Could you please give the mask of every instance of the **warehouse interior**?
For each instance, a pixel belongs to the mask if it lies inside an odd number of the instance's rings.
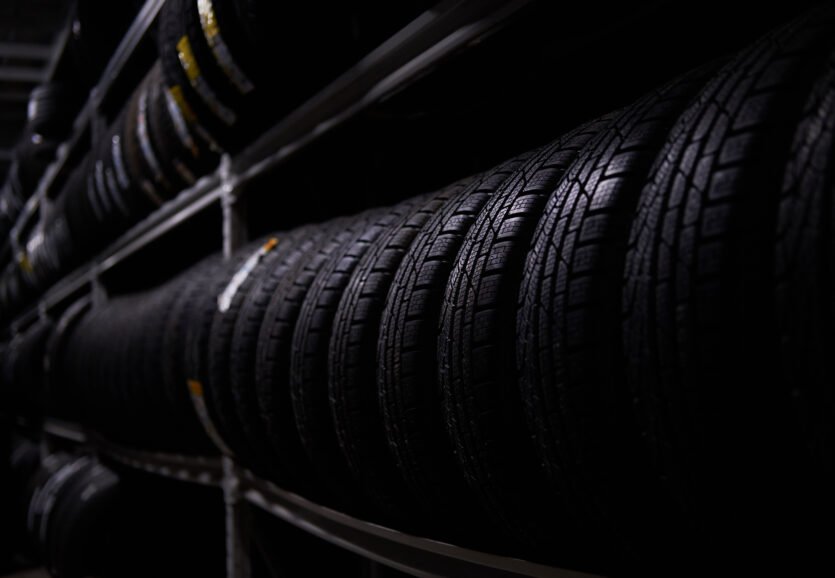
[[[253,0],[5,0],[0,3],[0,578],[223,577],[503,577],[704,576],[785,570],[802,575],[831,575],[835,476],[835,310],[833,306],[835,162],[835,8],[809,0],[755,6],[739,2],[483,0],[351,0],[344,2]]]

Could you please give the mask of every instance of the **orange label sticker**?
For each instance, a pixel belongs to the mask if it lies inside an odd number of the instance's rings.
[[[278,240],[276,237],[272,237],[274,238],[270,238],[263,246],[263,249],[265,253],[270,251],[274,249],[277,245],[278,244]]]
[[[203,397],[203,387],[201,382],[197,380],[189,379],[191,380],[187,380],[187,385],[191,394],[192,395],[198,397]]]

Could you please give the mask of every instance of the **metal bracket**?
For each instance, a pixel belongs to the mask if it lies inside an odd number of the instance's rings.
[[[107,132],[107,122],[101,109],[102,94],[98,87],[94,87],[91,92],[90,97],[91,106],[92,113],[90,119],[90,128],[91,150],[98,150],[100,144],[106,136]]]
[[[224,257],[229,258],[234,251],[246,243],[248,236],[245,201],[241,193],[240,184],[236,176],[231,172],[232,162],[230,157],[224,153],[221,159],[219,170],[221,193],[221,201],[223,220],[222,228]]]
[[[226,537],[226,572],[227,578],[247,578],[251,577],[249,522],[249,515],[247,502],[243,498],[241,486],[241,479],[235,462],[229,456],[224,456],[222,460],[223,466],[223,477],[222,486],[224,497]]]
[[[48,317],[48,308],[46,307],[46,303],[42,302],[39,302],[37,312],[38,310],[38,316],[41,321],[46,320]]]
[[[92,303],[93,308],[98,308],[104,305],[108,299],[108,293],[101,280],[98,269],[96,268],[91,271],[90,280]]]

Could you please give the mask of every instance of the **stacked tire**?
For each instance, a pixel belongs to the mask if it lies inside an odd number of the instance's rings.
[[[412,0],[394,3],[367,0],[337,4],[326,2],[280,3],[258,0],[243,3],[232,0],[172,0],[164,5],[160,18],[158,49],[167,93],[174,98],[185,121],[225,152],[237,152],[268,126],[279,120],[423,11],[435,4],[430,0]]]
[[[223,522],[222,510],[213,511],[205,507],[207,496],[171,481],[145,478],[146,474],[114,469],[90,456],[52,453],[39,460],[36,447],[23,439],[17,447],[26,446],[27,464],[17,458],[14,473],[26,481],[17,487],[16,503],[22,506],[14,521],[16,526],[26,528],[27,544],[20,553],[30,562],[45,566],[51,576],[62,578],[145,576],[156,572],[166,576],[183,575],[194,570],[205,576],[219,575],[217,569],[223,566],[222,528]],[[202,551],[211,546],[211,552]]]
[[[0,393],[3,401],[4,413],[29,418],[36,418],[44,414],[44,361],[47,342],[53,330],[53,323],[47,319],[41,319],[3,345],[2,354],[2,370],[0,374]]]
[[[80,420],[123,444],[200,453],[215,448],[269,479],[326,505],[410,532],[584,570],[612,573],[702,573],[711,566],[758,567],[757,552],[768,550],[766,563],[830,569],[826,520],[832,515],[833,445],[830,344],[835,338],[830,300],[832,160],[835,125],[835,12],[823,7],[775,31],[729,59],[692,70],[612,114],[590,121],[550,143],[449,187],[390,206],[266,236],[224,259],[212,256],[159,288],[114,298],[67,325],[66,345],[49,365],[78,402]]]
[[[17,265],[10,265],[0,281],[0,315],[10,316],[69,271],[146,216],[215,169],[221,154],[237,152],[319,89],[434,2],[423,0],[393,3],[367,1],[338,5],[310,2],[295,6],[259,0],[242,4],[229,0],[170,0],[163,5],[158,28],[158,58],[109,127],[105,135],[67,179],[53,206],[23,242],[24,251]],[[135,14],[136,7],[97,6],[93,0],[79,4],[77,16],[83,39],[76,39],[78,58],[94,61],[94,71],[104,70],[103,52],[91,48],[107,45],[119,25],[101,25],[100,18],[121,22],[125,14]],[[42,163],[28,163],[25,175],[18,168],[0,194],[0,233],[5,237],[53,156],[58,140],[37,135],[37,151],[46,147]],[[36,90],[30,108],[42,117],[57,109],[61,85]],[[33,118],[32,127],[57,125],[57,121]],[[58,117],[65,121],[75,116],[62,108]],[[299,22],[317,22],[314,34]],[[326,9],[331,16],[322,22],[318,14]],[[299,50],[305,50],[305,60],[295,57]]]
[[[69,137],[74,121],[90,90],[94,86],[119,42],[142,4],[141,0],[133,0],[116,4],[99,0],[80,0],[70,8],[71,32],[66,51],[57,64],[52,78],[35,88],[29,96],[26,124],[14,152],[13,161],[0,196],[0,239],[5,243],[24,203],[35,191],[49,164],[53,161],[59,144]]]

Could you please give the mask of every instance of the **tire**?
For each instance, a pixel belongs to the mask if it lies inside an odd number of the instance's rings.
[[[293,336],[303,302],[317,274],[333,255],[357,237],[367,226],[369,212],[351,217],[336,220],[321,242],[282,279],[272,296],[265,312],[259,335],[256,356],[256,393],[262,422],[276,456],[289,472],[296,472],[299,477],[316,480],[316,491],[326,490],[322,500],[329,503],[338,502],[356,493],[341,457],[333,461],[330,455],[310,455],[309,441],[303,437],[298,426],[300,416],[294,415],[295,405],[291,397],[290,368]]]
[[[27,486],[24,495],[24,502],[26,506],[24,523],[28,539],[28,546],[25,551],[30,557],[37,558],[39,549],[37,538],[42,517],[45,500],[55,484],[54,476],[71,463],[72,459],[66,454],[60,453],[48,454],[42,461],[41,466]]]
[[[233,64],[239,67],[245,78],[251,82],[254,86],[253,90],[257,89],[259,84],[259,73],[263,75],[269,75],[269,70],[259,70],[259,61],[253,39],[249,34],[239,16],[238,8],[241,3],[234,0],[212,0],[208,3],[211,7],[223,42],[226,46],[232,58]],[[238,92],[247,95],[246,82],[242,79],[239,83]]]
[[[441,313],[438,346],[439,373],[445,419],[455,452],[472,491],[495,522],[516,544],[542,549],[550,543],[550,554],[565,557],[572,555],[569,538],[572,528],[565,518],[564,507],[548,486],[525,425],[516,378],[516,365],[514,360],[516,299],[522,279],[524,259],[545,202],[581,149],[591,138],[606,127],[610,119],[606,118],[586,125],[539,151],[491,197],[466,235],[446,287]],[[558,553],[552,552],[555,539],[565,546]]]
[[[163,172],[176,189],[175,196],[181,191],[193,185],[198,177],[186,163],[191,153],[178,148],[179,140],[170,119],[163,91],[163,80],[160,66],[158,62],[149,73],[147,83],[147,97],[146,124],[151,147],[155,152]]]
[[[212,425],[219,423],[218,415],[212,412],[210,402],[206,397],[205,388],[209,378],[209,348],[211,328],[218,305],[217,299],[235,273],[252,254],[268,241],[269,236],[248,244],[234,253],[231,258],[224,261],[207,284],[196,294],[191,302],[185,304],[184,312],[187,328],[184,353],[184,366],[186,378],[192,391],[192,396],[202,401],[203,405],[198,409],[207,413],[201,419]],[[224,453],[231,453],[216,428],[210,435],[213,440]]]
[[[134,92],[125,108],[124,128],[121,139],[124,167],[130,181],[136,184],[137,188],[146,198],[150,207],[149,212],[158,208],[163,204],[166,198],[166,191],[161,189],[154,180],[154,176],[148,171],[140,146],[137,125],[137,121],[139,101],[139,92]],[[139,219],[146,215],[138,215]]]
[[[183,412],[188,409],[175,404],[166,385],[166,358],[175,356],[183,350],[164,350],[166,334],[177,296],[185,288],[186,278],[181,275],[143,295],[137,310],[141,315],[133,325],[134,341],[131,351],[137,355],[134,362],[137,394],[144,393],[146,414],[159,416],[154,428],[143,427],[145,443],[153,445],[155,449],[179,453],[195,451],[191,440],[206,438],[199,436],[199,423],[187,419],[193,412]],[[183,390],[188,391],[183,380],[180,385]],[[202,449],[206,445],[200,444],[197,449]]]
[[[238,425],[257,462],[257,472],[289,489],[295,490],[304,489],[312,481],[304,478],[302,469],[293,468],[290,462],[275,454],[260,416],[256,391],[256,361],[259,336],[269,302],[284,278],[317,247],[325,235],[329,234],[330,226],[325,224],[305,228],[306,234],[300,237],[294,247],[279,258],[259,280],[247,296],[235,323],[230,350],[229,365],[230,390],[232,394]]]
[[[89,162],[82,162],[70,175],[61,195],[66,197],[66,204],[67,220],[74,246],[78,248],[80,258],[88,256],[100,241],[98,239],[95,217],[87,195],[86,178],[89,167]]]
[[[11,387],[12,395],[10,411],[15,415],[29,417],[41,416],[43,411],[44,371],[44,358],[47,341],[55,325],[49,320],[45,318],[36,322],[24,332],[10,342],[6,355],[5,382]]]
[[[739,54],[701,92],[674,127],[642,191],[631,232],[624,284],[624,342],[630,386],[641,408],[643,433],[653,452],[654,466],[669,493],[668,510],[683,523],[681,544],[703,554],[703,563],[725,559],[739,564],[764,547],[779,553],[794,551],[797,545],[783,528],[804,526],[799,516],[807,491],[795,482],[806,478],[796,433],[791,426],[791,392],[779,381],[777,332],[773,320],[773,242],[780,185],[793,134],[812,83],[823,64],[831,40],[832,12],[820,9],[768,36]]]
[[[205,384],[206,399],[211,413],[217,418],[215,425],[226,444],[243,465],[257,469],[259,462],[238,422],[231,382],[230,355],[235,328],[242,307],[250,293],[263,277],[267,276],[286,255],[293,250],[301,238],[310,233],[309,228],[301,228],[291,232],[276,233],[250,255],[233,275],[229,277],[229,282],[218,295],[218,306],[215,310],[208,347],[208,378]]]
[[[156,446],[167,437],[169,422],[164,418],[158,418],[151,428],[146,416],[158,414],[158,405],[154,400],[158,387],[149,387],[145,377],[148,360],[143,335],[153,314],[149,306],[147,293],[136,293],[112,299],[101,310],[98,340],[94,350],[93,363],[97,364],[101,376],[99,383],[95,385],[103,390],[101,394],[102,400],[112,400],[114,406],[102,410],[110,414],[104,425],[107,429],[102,432],[108,438],[129,446],[138,447]]]
[[[437,370],[437,336],[441,305],[447,280],[464,237],[483,206],[501,184],[522,165],[529,155],[525,154],[472,179],[468,186],[438,210],[416,236],[392,280],[381,321],[377,358],[379,365],[377,384],[384,428],[390,450],[400,473],[421,508],[431,517],[453,530],[469,528],[474,520],[478,520],[477,508],[455,459],[443,421]]]
[[[832,201],[835,140],[835,53],[832,53],[825,71],[817,81],[793,139],[792,150],[786,169],[778,208],[775,269],[776,284],[775,295],[782,367],[786,383],[792,392],[793,403],[810,459],[819,470],[816,479],[832,480],[835,475],[835,464],[832,457],[835,450],[835,429],[829,417],[835,409],[835,399],[829,385],[835,372],[829,357],[830,345],[835,343],[835,313],[831,303],[833,271],[832,234]]]
[[[430,518],[415,506],[415,501],[398,470],[388,445],[376,384],[378,367],[377,352],[383,310],[393,277],[416,236],[432,217],[451,199],[467,187],[468,179],[434,193],[413,199],[404,215],[373,242],[359,261],[339,299],[330,339],[330,351],[326,359],[329,373],[327,383],[330,408],[337,439],[354,477],[371,502],[392,519],[407,522],[425,522]]]
[[[117,521],[116,509],[119,503],[118,478],[113,472],[98,464],[91,464],[89,468],[79,472],[63,490],[55,509],[45,538],[48,566],[52,575],[62,578],[81,578],[85,576],[98,575],[108,564],[112,532],[112,527]]]
[[[181,16],[185,23],[195,59],[198,63],[201,71],[206,76],[206,81],[216,93],[219,100],[239,115],[246,110],[246,102],[243,91],[237,88],[231,76],[231,68],[224,69],[218,56],[219,52],[214,51],[209,44],[209,39],[202,25],[200,11],[201,6],[196,2],[187,2],[182,2],[182,9]],[[232,27],[226,26],[221,30],[219,20],[216,15],[214,23],[218,34],[215,38],[224,43],[224,34]],[[241,60],[227,48],[225,61],[230,65]],[[213,12],[215,6],[223,3],[209,1],[202,6],[211,6]],[[249,79],[245,78],[250,93],[255,88]]]
[[[380,211],[354,229],[352,236],[330,254],[318,271],[304,298],[293,334],[289,371],[292,405],[300,437],[309,458],[321,479],[330,481],[330,485],[356,489],[363,487],[349,472],[335,429],[329,402],[328,382],[330,377],[329,346],[334,321],[340,300],[355,268],[367,251],[394,226],[419,206],[422,201],[411,199]]]
[[[43,485],[31,505],[28,520],[29,533],[33,540],[40,559],[44,559],[49,555],[47,540],[48,533],[54,518],[52,518],[56,505],[60,500],[66,489],[73,484],[75,480],[91,467],[90,458],[82,457],[67,462],[56,470]]]
[[[90,309],[92,301],[88,298],[82,298],[69,306],[59,319],[46,345],[44,368],[45,402],[45,414],[51,416],[76,421],[78,417],[75,396],[66,391],[67,387],[67,357],[71,341],[75,329]]]
[[[245,142],[244,135],[237,134],[233,129],[238,119],[237,113],[221,100],[216,91],[217,81],[212,82],[212,76],[205,76],[212,73],[212,68],[206,66],[205,53],[200,49],[205,47],[201,30],[196,37],[197,31],[189,30],[187,20],[183,13],[187,0],[177,0],[165,4],[160,12],[159,53],[167,89],[177,94],[185,116],[192,125],[212,142],[218,143],[224,150],[236,150]],[[180,57],[194,69],[191,79],[186,73]],[[201,57],[198,61],[198,53]]]
[[[91,158],[87,166],[89,171],[86,176],[86,183],[85,194],[94,216],[93,226],[100,237],[108,240],[116,238],[123,231],[123,225],[119,221],[117,213],[118,208],[108,190],[99,186],[100,184],[96,177],[96,162]],[[99,250],[101,244],[94,247]]]
[[[108,239],[116,236],[119,232],[118,226],[114,221],[115,210],[116,208],[107,191],[99,188],[95,176],[95,160],[88,156],[85,193],[87,197],[88,203],[92,209],[94,217],[94,225],[100,233],[104,235]]]
[[[195,183],[196,179],[212,171],[218,165],[218,158],[199,137],[195,138],[174,101],[165,89],[161,69],[158,65],[150,84],[150,96],[149,115],[152,141],[161,159],[169,159],[172,166],[182,187],[190,187]],[[176,120],[172,117],[176,114],[180,117]]]
[[[148,115],[150,96],[150,82],[153,78],[153,71],[147,75],[133,94],[127,109],[127,125],[129,133],[125,137],[128,141],[133,143],[137,148],[139,155],[141,173],[146,180],[153,184],[154,195],[149,194],[156,204],[160,205],[172,198],[178,193],[180,188],[170,173],[169,159],[161,159],[153,146]]]
[[[636,535],[637,520],[644,531],[659,527],[658,508],[651,508],[657,491],[649,472],[648,456],[639,434],[627,385],[621,340],[621,284],[631,223],[637,201],[657,153],[664,145],[668,131],[717,66],[705,66],[645,96],[618,115],[608,128],[587,144],[548,200],[527,258],[517,321],[517,359],[524,410],[554,490],[564,495],[591,534],[622,555],[635,556],[634,548],[659,543],[663,536]]]
[[[217,449],[208,437],[192,402],[188,388],[185,356],[190,320],[189,307],[223,270],[224,263],[222,255],[217,254],[204,259],[182,275],[183,283],[173,301],[165,327],[162,345],[163,351],[168,352],[162,360],[162,382],[169,405],[176,414],[180,416],[180,427],[184,442],[197,453],[206,454],[216,453]]]
[[[98,157],[103,160],[105,178],[110,188],[112,195],[119,197],[116,202],[126,210],[125,227],[129,227],[140,219],[154,210],[157,206],[155,201],[143,189],[142,178],[139,172],[139,163],[137,158],[128,162],[128,151],[125,143],[127,115],[127,111],[123,110],[117,117],[110,129],[107,138],[103,139],[102,149]],[[136,147],[131,146],[131,153],[136,154]]]
[[[182,16],[185,23],[193,54],[207,85],[214,94],[219,106],[227,108],[235,117],[222,143],[228,150],[237,151],[249,144],[265,127],[275,123],[285,111],[279,107],[282,95],[293,90],[290,86],[294,86],[302,80],[286,67],[281,67],[281,77],[292,81],[282,83],[278,93],[266,94],[259,90],[254,79],[246,73],[245,69],[253,70],[254,66],[243,59],[250,55],[245,52],[233,53],[231,48],[239,44],[225,44],[226,37],[234,38],[236,32],[242,32],[240,21],[228,18],[234,14],[234,7],[221,5],[225,2],[213,1],[202,5],[197,2],[183,1]],[[215,28],[218,33],[213,40],[223,43],[226,49],[213,50],[209,44],[208,37],[202,27],[199,9],[207,4],[215,9]],[[275,83],[275,51],[271,51],[263,73],[271,75],[270,82]],[[312,66],[306,57],[305,71]],[[331,52],[332,59],[337,57]]]
[[[28,130],[35,134],[40,134],[47,138],[62,141],[68,136],[72,127],[72,120],[77,112],[77,103],[73,101],[72,96],[63,84],[54,82],[48,82],[34,88],[29,96],[27,120]]]
[[[5,529],[9,530],[8,552],[22,554],[28,558],[29,552],[26,534],[26,516],[31,497],[30,490],[41,466],[40,448],[31,440],[16,436],[11,442],[10,452],[8,456],[8,468],[5,473],[4,489],[8,492],[7,499],[5,506],[7,514],[4,521]]]

